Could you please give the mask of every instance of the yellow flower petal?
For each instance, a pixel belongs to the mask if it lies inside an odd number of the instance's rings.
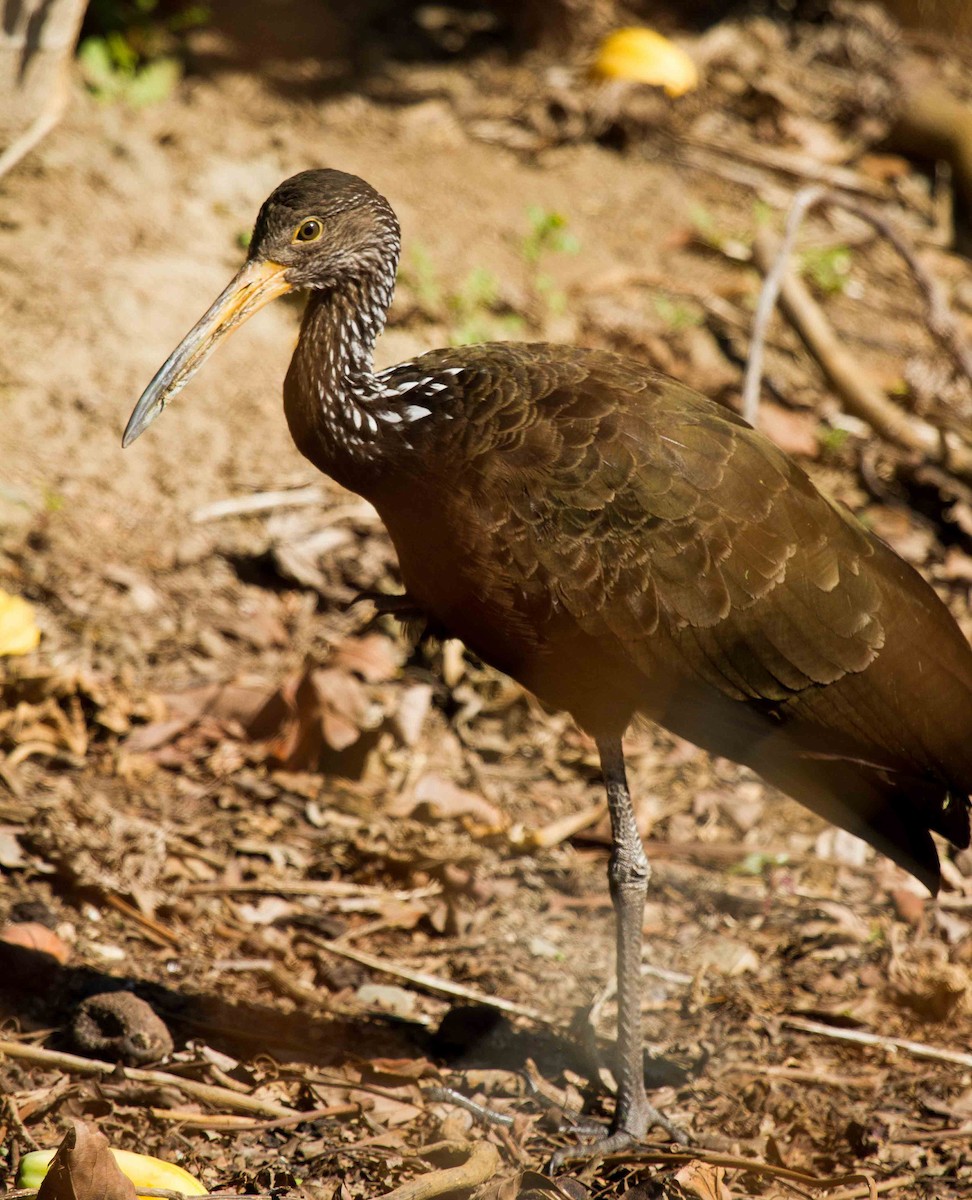
[[[698,71],[692,59],[679,47],[656,31],[646,27],[630,27],[614,31],[603,40],[598,50],[594,64],[594,73],[604,78],[632,81],[663,87],[669,96],[676,97],[694,89],[698,84]]]
[[[29,653],[37,647],[40,639],[40,631],[36,623],[33,609],[29,603],[20,597],[12,595],[0,590],[0,656],[21,655]]]

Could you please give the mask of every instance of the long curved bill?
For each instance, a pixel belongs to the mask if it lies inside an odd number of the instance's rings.
[[[285,267],[272,261],[248,261],[170,356],[153,378],[134,408],[123,435],[122,446],[127,447],[159,416],[172,398],[177,395],[210,355],[219,341],[272,300],[292,290],[292,285],[284,279]]]

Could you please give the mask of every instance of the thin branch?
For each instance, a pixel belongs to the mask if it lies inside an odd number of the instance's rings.
[[[918,1058],[950,1063],[966,1067],[972,1067],[972,1054],[939,1048],[924,1043],[870,1033],[865,1031],[846,1029],[828,1025],[824,1023],[798,1017],[785,1017],[782,1022],[784,1026],[800,1031],[862,1045],[878,1047],[892,1051],[902,1051]]]
[[[231,895],[246,894],[292,896],[311,896],[334,899],[371,898],[385,902],[394,901],[406,902],[429,898],[441,894],[441,884],[433,883],[412,889],[389,889],[376,885],[370,885],[338,880],[304,880],[292,882],[281,881],[266,883],[254,881],[235,882],[231,883],[222,881],[193,883],[186,886],[184,890],[186,895]]]
[[[25,157],[53,130],[63,117],[67,107],[69,96],[68,82],[64,68],[50,93],[46,106],[36,117],[27,129],[12,141],[0,154],[0,178],[7,174]]]
[[[220,1113],[209,1114],[176,1109],[148,1108],[148,1115],[154,1119],[179,1124],[181,1128],[188,1130],[213,1130],[231,1133],[262,1132],[290,1128],[306,1123],[334,1117],[360,1114],[361,1106],[354,1102],[295,1113],[287,1117],[263,1121],[254,1121],[240,1115]],[[117,1111],[127,1111],[122,1106]]]
[[[699,1146],[683,1151],[655,1151],[649,1146],[636,1146],[630,1150],[605,1155],[606,1162],[629,1162],[634,1161],[676,1166],[697,1162],[730,1170],[736,1170],[827,1190],[855,1183],[862,1184],[865,1190],[860,1195],[876,1197],[879,1190],[886,1190],[889,1181],[879,1186],[869,1173],[862,1171],[849,1172],[834,1176],[818,1176],[805,1171],[779,1166],[755,1159],[709,1151]]]
[[[781,305],[800,336],[841,398],[847,411],[862,419],[887,440],[911,452],[939,461],[945,456],[945,444],[941,432],[928,422],[903,411],[863,374],[859,363],[842,345],[822,309],[801,279],[793,273],[783,273],[781,285]],[[759,265],[774,273],[778,264],[785,261],[770,233],[761,230],[754,242],[754,258]],[[750,398],[758,405],[758,379]],[[756,408],[750,407],[750,413],[755,418]],[[754,340],[754,350],[759,352]]]
[[[883,215],[869,207],[829,193],[825,198],[826,203],[835,204],[868,223],[889,242],[908,267],[926,302],[925,320],[929,330],[952,357],[957,367],[972,382],[972,350],[963,338],[955,318],[949,307],[942,287],[918,257],[913,247]]]
[[[902,257],[926,300],[926,325],[968,379],[972,380],[972,349],[965,342],[937,281],[919,260],[912,246],[882,215],[860,203],[828,189],[814,185],[797,192],[788,214],[782,241],[778,245],[767,230],[761,231],[754,240],[753,258],[766,274],[754,321],[752,341],[743,390],[743,415],[752,425],[757,422],[764,347],[769,319],[778,296],[791,322],[845,402],[848,410],[868,422],[881,435],[902,448],[941,463],[960,477],[972,478],[972,449],[953,432],[939,430],[929,422],[901,410],[881,390],[862,377],[859,364],[844,350],[823,312],[801,280],[787,268],[798,227],[810,208],[821,203],[842,208],[872,225]]]
[[[294,1109],[247,1094],[238,1093],[230,1089],[183,1078],[165,1071],[124,1067],[124,1077],[133,1081],[174,1088],[201,1101],[231,1110],[258,1115],[272,1119],[295,1116]],[[58,1052],[16,1041],[0,1040],[0,1055],[61,1070],[67,1073],[89,1076],[114,1075],[119,1069],[118,1065],[62,1052]]]
[[[764,347],[768,326],[789,266],[791,252],[801,223],[808,210],[827,194],[827,189],[820,186],[810,186],[797,193],[787,216],[782,239],[771,266],[767,270],[754,317],[751,344],[742,391],[742,416],[753,426],[757,425],[760,387],[763,373]]]
[[[889,198],[889,188],[869,178],[862,173],[834,164],[824,164],[810,155],[771,145],[734,139],[729,150],[725,140],[716,141],[708,137],[683,133],[679,145],[690,147],[736,163],[740,160],[751,163],[760,168],[783,173],[795,178],[809,181],[811,186],[825,186],[863,194],[882,201]]]
[[[492,996],[446,979],[407,968],[336,942],[314,937],[309,939],[317,947],[327,952],[349,959],[367,967],[404,980],[431,992],[463,999],[547,1025],[558,1024],[552,1017],[536,1010],[499,997]]]

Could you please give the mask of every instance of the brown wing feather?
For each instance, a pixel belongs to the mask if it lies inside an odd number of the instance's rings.
[[[963,846],[970,841],[966,798],[972,787],[972,654],[944,606],[919,576],[820,493],[789,458],[733,414],[676,382],[613,355],[561,348],[486,347],[462,390],[463,417],[444,450],[467,466],[453,517],[471,554],[490,568],[496,586],[549,620],[551,646],[563,635],[565,616],[612,664],[627,663],[644,682],[638,708],[695,742],[750,765],[807,804],[870,840],[931,883],[937,879],[937,858],[927,830],[933,827]],[[461,515],[464,504],[477,512],[474,524]]]

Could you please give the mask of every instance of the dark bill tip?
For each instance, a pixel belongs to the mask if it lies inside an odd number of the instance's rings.
[[[122,448],[127,448],[159,416],[170,401],[181,391],[223,338],[269,302],[291,290],[292,286],[284,277],[285,267],[272,261],[253,261],[246,263],[226,288],[173,352],[156,374],[138,401],[127,423],[122,440]]]

